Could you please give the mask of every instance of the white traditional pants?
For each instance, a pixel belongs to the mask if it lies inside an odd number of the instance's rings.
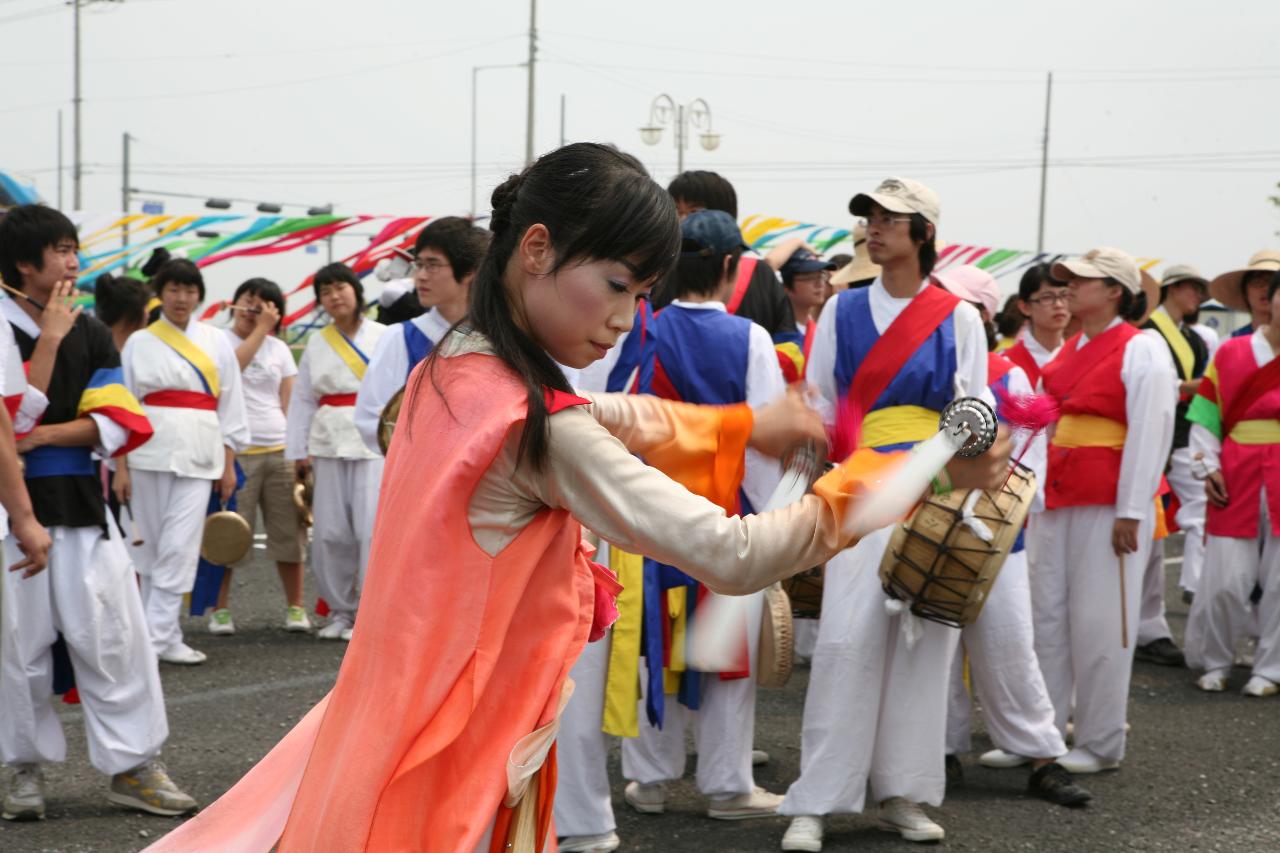
[[[1137,640],[1139,646],[1164,638],[1172,639],[1172,634],[1166,618],[1165,589],[1165,538],[1152,543],[1143,576],[1143,584]]]
[[[995,746],[1009,753],[1037,759],[1059,757],[1067,751],[1062,737],[1055,726],[1054,711],[1034,650],[1034,635],[1026,550],[1010,554],[991,589],[979,618],[961,631],[961,645],[968,655],[970,678],[974,689],[981,699],[988,732]],[[963,679],[963,654],[954,655],[947,723],[947,754],[967,753],[971,747],[971,701]]]
[[[892,529],[885,527],[828,561],[824,584],[822,612],[803,715],[800,778],[792,784],[779,811],[787,815],[820,815],[863,810],[869,782],[874,802],[900,796],[914,802],[940,805],[945,792],[944,756],[948,683],[951,663],[960,631],[940,624],[919,620],[922,634],[911,649],[903,632],[904,615],[889,615],[877,572]]]
[[[1193,592],[1197,591],[1205,560],[1206,548],[1205,532],[1207,505],[1207,498],[1204,481],[1196,479],[1191,472],[1192,455],[1189,448],[1180,448],[1172,452],[1170,465],[1166,478],[1178,499],[1180,506],[1175,517],[1176,523],[1186,534],[1179,583],[1180,588]]]
[[[109,521],[110,539],[98,528],[51,527],[53,542],[46,570],[26,580],[18,573],[3,572],[3,604],[0,613],[0,759],[9,764],[56,762],[66,760],[66,744],[52,695],[53,662],[52,647],[59,630],[66,641],[83,709],[90,762],[101,772],[112,775],[132,769],[159,754],[169,732],[156,656],[153,652],[132,566],[118,531]],[[21,553],[12,537],[5,543],[8,554]]]
[[[140,590],[154,651],[159,654],[183,641],[180,619],[183,597],[192,590],[196,574],[204,525],[213,484],[211,480],[182,477],[172,473],[131,469],[132,489],[132,510],[138,533],[145,540],[142,546],[129,548],[141,579]]]
[[[376,511],[384,459],[358,460],[316,457],[314,461],[313,536],[311,552],[312,566],[319,594],[329,606],[334,619],[353,626],[366,570]]]
[[[1075,744],[1106,760],[1118,761],[1124,758],[1127,705],[1143,579],[1153,541],[1153,520],[1150,513],[1138,525],[1138,551],[1119,558],[1112,547],[1115,506],[1087,506],[1052,510],[1039,513],[1029,531],[1032,600],[1035,623],[1035,649],[1055,711],[1055,725],[1064,736],[1069,716],[1074,720]],[[1122,606],[1127,614],[1127,648],[1122,641]],[[1120,597],[1122,564],[1124,575],[1125,600]]]
[[[570,674],[575,683],[574,693],[561,718],[561,727],[557,739],[557,785],[554,808],[554,820],[558,836],[587,836],[604,834],[616,830],[607,765],[608,752],[613,738],[602,731],[606,687],[611,641],[610,633],[596,643],[588,643]]]
[[[698,753],[696,779],[699,792],[713,799],[725,799],[752,792],[754,784],[751,756],[754,740],[757,683],[756,678],[757,655],[764,597],[758,593],[747,597],[747,642],[751,673],[748,677],[725,680],[717,673],[703,674],[700,709],[692,712],[671,695],[666,696],[663,728],[659,729],[648,722],[643,695],[640,701],[639,737],[622,741],[622,771],[625,778],[643,784],[653,784],[677,780],[684,775],[686,757],[684,733],[686,726],[692,726]],[[641,662],[641,684],[647,688],[646,666]]]
[[[1208,671],[1229,669],[1233,664],[1237,642],[1250,632],[1255,617],[1250,598],[1255,585],[1261,583],[1263,595],[1257,609],[1258,644],[1252,674],[1280,683],[1280,538],[1271,535],[1264,501],[1260,526],[1265,533],[1256,538],[1208,536],[1205,568],[1188,619],[1186,646],[1188,662],[1192,667]]]

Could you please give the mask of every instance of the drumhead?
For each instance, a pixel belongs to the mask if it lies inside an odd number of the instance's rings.
[[[377,433],[378,444],[384,456],[387,454],[395,428],[405,391],[403,386],[391,398],[383,409],[379,421]]]
[[[794,631],[790,602],[786,593],[778,583],[765,589],[760,638],[757,659],[757,681],[760,686],[778,688],[785,686],[791,675],[794,662]]]

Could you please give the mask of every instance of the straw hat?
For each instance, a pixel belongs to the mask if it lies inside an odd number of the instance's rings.
[[[830,282],[834,287],[846,286],[852,283],[875,278],[881,274],[881,268],[870,260],[869,254],[866,246],[867,238],[865,228],[859,223],[853,228],[852,237],[854,252],[854,259],[831,275]]]
[[[1280,270],[1280,251],[1272,250],[1261,250],[1252,256],[1247,267],[1222,274],[1211,281],[1209,285],[1210,296],[1229,308],[1244,312],[1249,311],[1241,286],[1246,275],[1251,272],[1275,272]]]

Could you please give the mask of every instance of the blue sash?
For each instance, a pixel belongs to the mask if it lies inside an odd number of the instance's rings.
[[[94,476],[97,472],[92,459],[90,448],[83,446],[68,447],[56,446],[43,446],[24,453],[25,478],[30,479],[63,476]]]
[[[406,372],[406,378],[418,364],[428,356],[434,345],[430,338],[424,333],[411,321],[404,321],[401,325],[408,358],[408,366]]]
[[[606,392],[627,392],[626,383],[639,366],[654,323],[654,315],[650,302],[646,299],[641,304],[636,313],[631,331],[621,345],[620,356],[607,377]]]

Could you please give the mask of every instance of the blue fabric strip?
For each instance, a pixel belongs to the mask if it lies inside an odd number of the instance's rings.
[[[75,447],[43,446],[24,454],[25,478],[30,479],[61,476],[92,476],[96,473],[91,454],[90,448],[81,446]]]

